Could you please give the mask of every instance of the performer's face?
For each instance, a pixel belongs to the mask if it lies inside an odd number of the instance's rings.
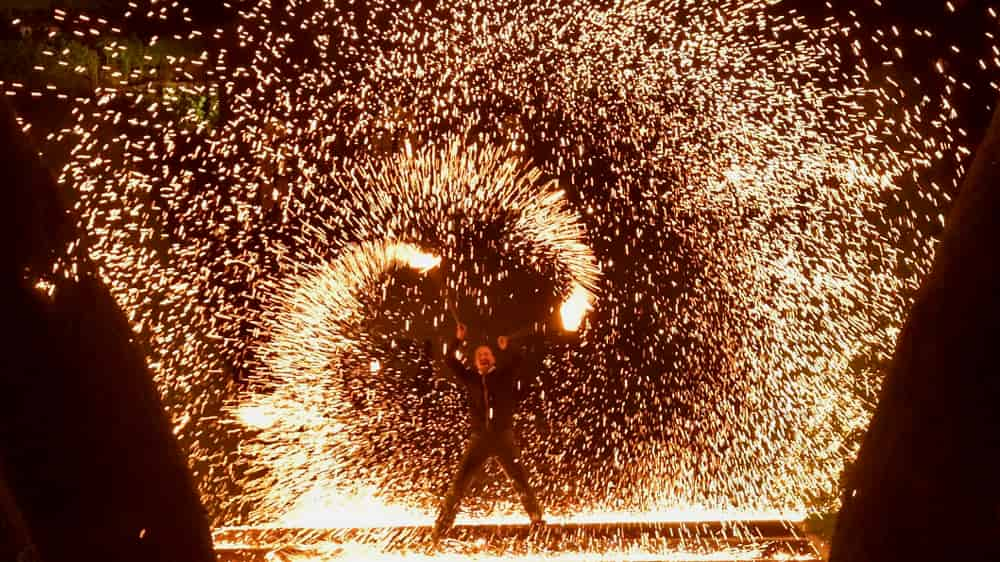
[[[481,373],[487,373],[495,364],[496,360],[491,348],[485,345],[478,347],[475,351],[475,363],[477,370]]]

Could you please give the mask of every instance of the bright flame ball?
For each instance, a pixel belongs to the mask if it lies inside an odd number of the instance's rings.
[[[563,303],[560,309],[560,313],[564,329],[571,332],[578,331],[582,323],[587,312],[593,309],[591,302],[591,293],[582,286],[577,286]]]

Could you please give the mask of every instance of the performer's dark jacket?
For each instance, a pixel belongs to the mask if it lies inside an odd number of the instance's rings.
[[[456,355],[460,348],[460,342],[456,339],[449,348],[445,360],[455,377],[465,388],[468,395],[471,420],[471,431],[478,433],[497,433],[512,429],[514,413],[520,401],[528,390],[528,381],[521,378],[518,374],[518,368],[522,359],[521,355],[512,351],[502,352],[498,355],[496,366],[485,375],[480,375],[478,371],[465,365]]]

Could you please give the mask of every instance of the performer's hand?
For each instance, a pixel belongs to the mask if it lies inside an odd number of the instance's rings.
[[[509,344],[509,338],[506,336],[498,336],[497,343],[500,350],[506,350]]]
[[[464,341],[466,335],[467,329],[466,325],[460,322],[456,325],[456,338],[460,341]]]

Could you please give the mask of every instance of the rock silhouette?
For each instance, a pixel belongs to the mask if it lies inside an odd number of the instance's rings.
[[[48,271],[73,236],[72,225],[52,178],[16,125],[11,109],[0,104],[0,158],[5,176],[3,233],[8,251],[4,259],[2,371],[0,378],[0,471],[10,496],[0,506],[11,551],[32,542],[39,558],[47,562],[75,561],[198,562],[215,560],[208,521],[144,360],[125,317],[102,282],[88,273],[84,259],[78,281],[58,281],[51,296],[33,287],[32,274]]]

